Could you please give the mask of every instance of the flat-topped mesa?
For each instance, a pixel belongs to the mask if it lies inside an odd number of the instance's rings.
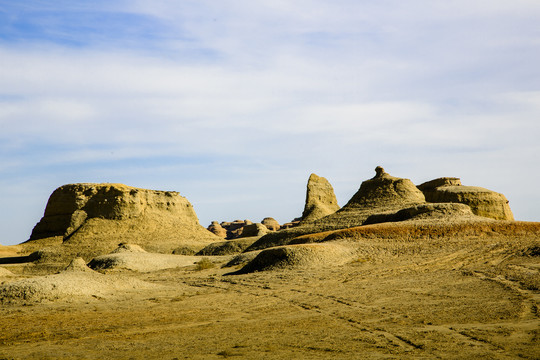
[[[53,237],[62,237],[63,241],[73,244],[85,243],[96,248],[116,246],[121,240],[142,245],[155,251],[168,251],[183,241],[194,244],[217,240],[218,238],[202,227],[190,202],[176,192],[141,189],[120,184],[103,184],[81,183],[61,186],[54,191],[48,201],[43,217],[34,228],[29,241]]]
[[[333,188],[326,178],[317,175],[312,173],[309,178],[307,186],[306,199],[304,210],[302,216],[301,224],[310,223],[335,212],[340,209]]]
[[[375,169],[376,174],[373,178],[363,182],[357,192],[343,208],[360,207],[364,208],[373,207],[391,207],[413,205],[425,202],[425,198],[422,192],[408,179],[394,177],[385,172],[383,168],[379,166]]]
[[[178,192],[141,189],[119,184],[101,184],[81,183],[61,186],[54,191],[49,199],[42,219],[33,229],[30,240],[54,236],[62,236],[66,238],[73,234],[87,219],[96,218],[111,220],[118,220],[133,219],[141,217],[158,216],[165,214],[177,217],[179,221],[188,224],[198,225],[198,220],[193,208],[187,199],[180,196]]]
[[[417,187],[424,193],[426,201],[434,203],[460,203],[468,205],[475,215],[491,218],[498,220],[514,220],[512,212],[509,206],[508,201],[504,195],[481,187],[471,186],[463,186],[459,178],[442,177],[423,183]]]

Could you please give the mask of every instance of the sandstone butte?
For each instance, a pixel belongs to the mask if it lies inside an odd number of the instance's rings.
[[[467,204],[475,215],[501,220],[514,220],[508,201],[504,195],[481,187],[471,186],[463,186],[459,178],[443,177],[422,184],[417,187],[425,194],[426,201],[436,203],[447,203],[451,202]]]
[[[514,220],[506,198],[501,194],[479,187],[463,186],[458,178],[441,178],[430,181],[417,187],[411,180],[392,176],[387,173],[382,167],[378,166],[375,170],[376,174],[372,179],[365,180],[346,205],[334,212],[315,220],[301,221],[300,226],[275,233],[270,233],[264,236],[247,249],[249,251],[287,244],[296,237],[302,235],[372,224],[409,220],[426,221],[446,221],[469,220],[473,221],[488,220]],[[311,193],[317,194],[316,189],[322,186],[310,186],[311,181],[308,181],[308,192],[305,209],[309,209],[314,201]],[[331,185],[325,186],[326,199],[330,198],[329,191]],[[311,212],[307,211],[307,217]]]
[[[177,192],[141,189],[120,184],[100,184],[82,183],[65,185],[58,188],[51,195],[46,206],[44,215],[34,228],[29,239],[24,245],[28,249],[47,246],[86,257],[90,257],[112,251],[121,243],[137,244],[152,252],[171,253],[176,247],[186,247],[195,252],[207,245],[220,239],[200,225],[195,212],[189,201]]]
[[[317,175],[312,173],[308,179],[305,204],[304,211],[303,209],[301,224],[310,223],[333,213],[340,209],[333,188],[326,178]]]
[[[381,167],[376,167],[376,176],[363,182],[359,189],[343,208],[339,208],[332,186],[326,179],[312,173],[307,184],[305,206],[299,226],[279,231],[280,224],[273,218],[265,218],[261,222],[270,232],[248,220],[237,220],[231,223],[212,223],[207,230],[200,225],[195,212],[189,201],[176,192],[141,189],[119,184],[73,184],[61,186],[52,193],[46,207],[44,216],[34,228],[29,240],[23,244],[25,252],[40,250],[42,256],[55,256],[59,257],[78,256],[90,257],[110,252],[120,243],[129,243],[139,245],[152,252],[183,254],[194,254],[212,243],[221,242],[225,234],[228,239],[250,236],[263,236],[246,251],[287,244],[293,238],[302,235],[371,224],[409,220],[453,221],[457,219],[482,219],[513,220],[513,216],[504,195],[479,187],[463,186],[458,178],[439,178],[417,186],[408,179],[391,176]],[[250,230],[242,236],[243,228]]]

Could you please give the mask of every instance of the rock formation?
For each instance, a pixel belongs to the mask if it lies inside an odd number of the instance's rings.
[[[296,218],[291,221],[283,224],[282,223],[280,230],[289,229],[300,225],[301,219],[302,218]]]
[[[54,237],[60,237],[63,241],[62,245],[72,245],[88,257],[108,252],[115,248],[119,242],[126,242],[140,245],[149,251],[168,252],[181,245],[187,245],[200,249],[210,242],[220,239],[199,225],[194,209],[188,200],[175,192],[140,189],[120,184],[85,184],[62,185],[51,194],[43,217],[34,228],[27,244]]]
[[[276,231],[280,230],[281,226],[280,225],[274,218],[270,217],[266,217],[260,222],[264,225],[271,231]]]
[[[264,236],[246,250],[259,250],[274,246],[286,245],[294,238],[302,235],[348,228],[370,224],[411,220],[434,221],[438,222],[450,219],[455,220],[460,219],[464,221],[476,220],[482,212],[471,210],[476,204],[472,201],[465,201],[466,195],[470,192],[461,192],[460,201],[452,200],[449,194],[440,202],[427,203],[423,192],[408,179],[394,177],[385,172],[382,167],[376,167],[376,176],[363,182],[358,190],[344,207],[331,214],[309,223],[303,223],[299,226],[276,233],[270,233]],[[438,189],[445,184],[441,189],[456,189],[455,183],[460,179],[450,178],[440,182],[431,183]],[[476,187],[475,193],[477,197],[479,192]],[[455,204],[459,201],[463,204]],[[460,189],[465,188],[459,185]]]
[[[504,195],[484,188],[472,186],[463,186],[459,178],[444,177],[429,181],[418,186],[418,187],[424,194],[427,201],[434,203],[461,203],[469,206],[474,214],[498,220],[514,220],[512,212],[508,204],[508,201]]]
[[[422,192],[408,179],[394,177],[385,172],[383,168],[379,166],[375,169],[377,175],[369,180],[364,181],[358,191],[343,208],[349,208],[353,207],[357,208],[380,207],[402,207],[425,202],[425,198]]]
[[[239,271],[234,274],[241,274],[259,271],[264,271],[281,269],[308,268],[318,267],[330,264],[333,266],[344,264],[352,259],[354,255],[354,251],[349,247],[338,244],[325,243],[323,244],[304,244],[275,247],[268,249],[262,251]]]
[[[227,236],[227,230],[216,221],[212,221],[212,223],[208,226],[207,230],[208,230],[217,236],[221,238],[226,238]]]
[[[262,223],[254,223],[249,220],[236,220],[229,222],[224,221],[219,224],[214,220],[208,228],[208,230],[215,234],[228,240],[231,240],[245,237],[260,236],[264,235],[270,231],[276,231],[280,229],[279,223],[274,218],[268,217],[263,219]]]
[[[312,222],[335,212],[340,209],[333,188],[326,178],[317,175],[312,173],[309,178],[307,186],[306,200],[301,222],[303,224]]]
[[[224,221],[220,223],[220,226],[225,230],[226,234],[224,237],[225,238],[229,240],[234,239],[241,237],[243,230],[243,228],[247,225],[254,224],[249,220],[235,220],[231,222],[228,222]],[[216,223],[218,222],[212,222],[212,224]]]
[[[239,236],[240,238],[249,237],[253,237],[262,236],[266,234],[270,231],[266,226],[260,223],[253,223],[255,224],[250,224],[243,227],[241,235]]]
[[[320,219],[314,222],[315,225],[329,226],[332,228],[347,227],[363,225],[366,220],[375,215],[393,214],[402,209],[413,206],[425,203],[425,198],[423,194],[409,179],[394,177],[385,172],[382,167],[376,167],[376,176],[363,182],[358,190],[343,208],[334,213]]]

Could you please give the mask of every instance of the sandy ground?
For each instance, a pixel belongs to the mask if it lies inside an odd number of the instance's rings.
[[[122,271],[120,277],[152,284],[151,286],[119,291],[109,296],[88,295],[53,301],[7,303],[0,306],[0,359],[219,359],[228,358],[267,359],[514,359],[540,359],[540,315],[538,310],[540,273],[539,238],[514,238],[506,236],[474,239],[394,240],[368,239],[352,241],[359,251],[353,261],[338,265],[330,264],[236,275],[225,275],[240,268],[214,268],[198,270],[191,266],[148,272]],[[2,266],[20,276],[0,278],[4,285],[30,277],[22,264]],[[217,256],[214,261],[224,264],[228,259]],[[119,276],[118,270],[113,273],[104,272],[104,276]]]

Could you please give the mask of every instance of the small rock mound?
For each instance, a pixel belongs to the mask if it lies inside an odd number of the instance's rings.
[[[253,223],[249,220],[235,220],[231,222],[223,222],[219,225],[222,227],[226,230],[226,239],[235,239],[241,237],[243,230],[246,225],[249,225]]]
[[[207,230],[208,230],[217,236],[218,236],[221,238],[226,238],[227,236],[227,230],[216,221],[212,221],[212,223],[208,226]]]
[[[98,270],[128,270],[142,272],[148,272],[179,267],[189,266],[194,264],[201,259],[196,256],[189,256],[165,254],[151,253],[147,252],[135,245],[121,244],[119,248],[107,255],[103,255],[93,258],[88,265],[91,269]]]
[[[340,209],[333,188],[326,178],[317,175],[312,173],[309,178],[307,188],[305,206],[303,211],[301,223],[309,223],[319,219],[325,216],[333,213]]]
[[[251,261],[240,270],[238,272],[239,274],[244,273],[282,269],[307,268],[312,268],[322,266],[332,266],[341,265],[351,260],[354,256],[354,251],[347,247],[336,244],[325,243],[323,244],[306,244],[283,246],[267,249],[262,251]]]
[[[64,271],[67,272],[94,272],[86,265],[86,261],[82,258],[78,257],[78,258],[73,259],[70,264],[66,267]]]
[[[260,223],[255,223],[253,224],[247,225],[243,227],[242,233],[239,238],[262,236],[266,234],[270,231],[266,226]]]
[[[0,287],[0,303],[4,304],[26,302],[61,301],[87,300],[93,298],[104,298],[126,292],[155,287],[154,285],[136,279],[104,275],[90,270],[81,270],[81,259],[76,259],[66,270],[58,274],[43,276],[16,281]]]
[[[223,268],[228,267],[239,266],[243,266],[253,260],[261,251],[251,251],[253,252],[242,253],[235,256],[227,263],[223,266]]]
[[[123,243],[119,244],[118,248],[113,251],[112,253],[123,253],[127,252],[132,253],[146,253],[148,252],[141,247],[141,246],[134,244],[128,244]]]
[[[445,177],[429,181],[418,186],[418,187],[424,194],[427,201],[434,203],[460,203],[468,205],[476,215],[491,218],[498,220],[514,220],[512,212],[508,204],[508,201],[504,195],[484,188],[472,186],[463,186],[459,178],[451,178]]]
[[[274,218],[270,217],[265,217],[261,222],[268,230],[272,231],[276,231],[280,230],[281,227],[279,223]]]
[[[223,255],[227,255],[240,253],[246,249],[256,241],[259,237],[249,237],[245,238],[223,241],[210,244],[201,250],[194,255],[200,256]]]
[[[0,267],[0,277],[8,277],[15,276],[12,272],[7,269],[6,269],[2,267]]]

